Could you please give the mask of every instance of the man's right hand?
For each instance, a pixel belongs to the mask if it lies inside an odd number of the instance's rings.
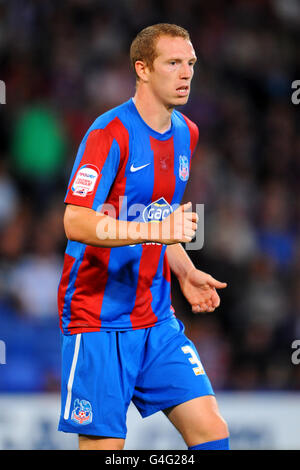
[[[180,206],[173,212],[169,216],[159,223],[159,238],[157,241],[160,243],[168,245],[177,243],[181,243],[190,242],[194,238],[197,227],[198,217],[197,213],[189,211],[192,205],[191,202],[189,202]]]

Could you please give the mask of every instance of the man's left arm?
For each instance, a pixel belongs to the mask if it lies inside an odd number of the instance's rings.
[[[182,245],[180,243],[172,245],[168,245],[166,250],[168,261],[171,269],[178,279],[182,291],[187,300],[191,305],[193,313],[206,312],[213,312],[220,304],[220,298],[216,290],[227,287],[227,284],[214,279],[211,275],[197,269],[184,249]]]

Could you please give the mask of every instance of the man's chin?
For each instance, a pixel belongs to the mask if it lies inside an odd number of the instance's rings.
[[[176,106],[180,106],[184,105],[188,102],[189,98],[189,94],[185,96],[180,96],[176,97],[174,101],[176,101],[175,107]]]
[[[190,95],[182,97],[177,97],[169,101],[168,108],[172,108],[180,106],[183,106],[188,102],[189,96]]]

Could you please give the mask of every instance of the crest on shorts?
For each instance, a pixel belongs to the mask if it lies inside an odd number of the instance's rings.
[[[92,413],[92,407],[89,401],[85,400],[80,400],[77,398],[74,402],[74,407],[71,415],[71,419],[78,424],[85,425],[91,423],[93,414]]]
[[[180,155],[179,158],[179,178],[183,181],[187,181],[189,177],[189,162],[188,157],[184,156],[185,155]]]

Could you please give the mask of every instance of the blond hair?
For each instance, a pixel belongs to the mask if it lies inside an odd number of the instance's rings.
[[[130,57],[131,63],[136,75],[137,81],[139,78],[136,73],[135,64],[138,61],[143,61],[152,71],[154,59],[158,56],[156,46],[158,39],[162,36],[180,37],[190,41],[190,36],[187,30],[180,26],[174,24],[160,23],[145,28],[139,32],[131,44],[130,51]]]

